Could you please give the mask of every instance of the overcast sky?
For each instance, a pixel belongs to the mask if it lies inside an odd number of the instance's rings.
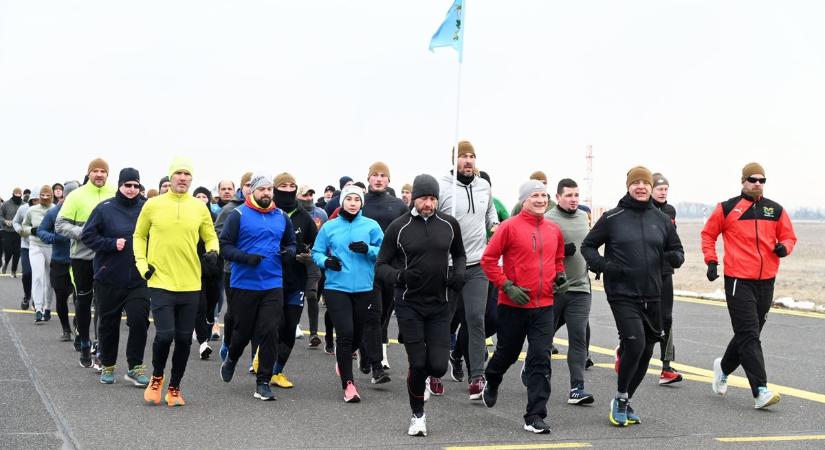
[[[83,176],[89,160],[100,155],[110,162],[113,182],[124,165],[139,168],[145,185],[154,187],[175,154],[195,158],[195,183],[212,187],[220,177],[238,180],[243,171],[288,172],[319,190],[346,174],[364,181],[370,162],[387,161],[395,189],[424,171],[438,176],[448,172],[456,119],[457,58],[451,49],[430,53],[427,46],[452,0],[176,1],[0,0],[0,196],[8,197],[13,186],[32,187]],[[467,0],[459,135],[475,143],[480,168],[491,172],[494,194],[511,206],[520,183],[535,169],[548,172],[552,186],[563,176],[583,180],[586,145],[594,146],[594,202],[609,207],[624,193],[625,172],[637,163],[662,172],[671,180],[671,201],[715,202],[738,194],[741,166],[755,160],[766,167],[767,195],[789,207],[825,205],[819,186],[825,144],[825,1],[667,0],[633,1]]]

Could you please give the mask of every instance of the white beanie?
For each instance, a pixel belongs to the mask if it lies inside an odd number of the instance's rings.
[[[345,198],[349,195],[356,194],[360,197],[362,208],[364,203],[364,194],[362,188],[358,186],[354,185],[350,185],[344,187],[341,191],[340,197],[340,202],[343,207],[343,202]]]
[[[519,189],[519,202],[520,204],[530,197],[533,193],[538,192],[546,192],[547,188],[543,183],[537,180],[529,180],[521,185]]]
[[[252,175],[250,181],[251,185],[251,189],[253,192],[260,187],[273,186],[273,179],[271,175],[260,173],[256,173]]]

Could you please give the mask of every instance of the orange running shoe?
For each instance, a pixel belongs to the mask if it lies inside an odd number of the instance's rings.
[[[180,406],[184,406],[185,402],[183,398],[179,387],[175,387],[169,386],[169,387],[165,396],[165,400],[169,407]]]
[[[161,401],[161,392],[164,382],[164,376],[157,377],[152,375],[151,379],[144,392],[144,400],[148,403],[158,405]]]

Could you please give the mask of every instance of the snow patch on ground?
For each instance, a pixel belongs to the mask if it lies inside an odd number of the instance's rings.
[[[825,312],[825,305],[817,305],[814,302],[805,300],[796,300],[790,297],[782,297],[774,300],[773,306],[795,310],[806,311]],[[701,293],[692,291],[678,290],[674,290],[674,295],[680,296],[713,300],[725,301],[725,294],[722,289],[718,289],[711,293]]]

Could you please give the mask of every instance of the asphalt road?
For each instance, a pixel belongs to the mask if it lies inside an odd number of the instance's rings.
[[[502,385],[497,406],[492,410],[468,399],[465,384],[445,380],[446,396],[431,399],[427,406],[429,437],[415,438],[406,436],[409,414],[405,385],[406,355],[400,345],[390,345],[391,383],[379,387],[368,383],[367,375],[355,375],[363,400],[360,404],[343,404],[332,357],[306,347],[306,340],[298,341],[286,371],[296,388],[276,391],[276,402],[262,402],[253,398],[254,377],[239,371],[231,384],[222,383],[218,376],[219,360],[199,361],[195,344],[182,387],[187,406],[178,408],[144,405],[141,390],[122,381],[125,344],[121,343],[116,385],[101,385],[94,370],[81,368],[71,344],[57,341],[60,329],[58,320],[35,326],[32,313],[18,310],[22,291],[19,280],[1,276],[0,289],[0,448],[31,449],[64,448],[382,448],[405,447],[436,448],[563,448],[567,447],[624,448],[743,448],[825,448],[825,316],[771,313],[762,336],[769,377],[784,398],[770,410],[756,411],[741,369],[734,376],[726,398],[712,395],[708,376],[713,358],[721,355],[732,333],[725,307],[709,302],[678,301],[674,311],[677,360],[686,380],[672,386],[658,386],[655,365],[634,399],[634,407],[644,423],[620,430],[608,423],[609,400],[616,391],[611,352],[616,343],[615,326],[602,292],[594,292],[591,353],[597,365],[587,372],[587,388],[597,397],[593,406],[567,406],[568,371],[563,358],[554,362],[548,422],[554,430],[550,435],[535,436],[521,430],[526,393],[517,376],[520,365],[512,367]],[[564,329],[556,337],[562,355],[566,350]],[[145,359],[150,362],[152,346],[148,344]],[[736,443],[718,440],[735,437]],[[757,439],[745,444],[741,439]]]

